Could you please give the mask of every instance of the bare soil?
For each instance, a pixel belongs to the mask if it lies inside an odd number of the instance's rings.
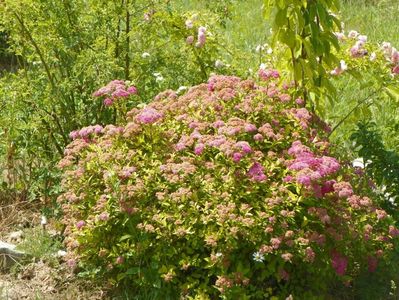
[[[22,300],[26,299],[43,300],[64,300],[77,299],[88,300],[109,299],[106,295],[105,289],[84,280],[76,277],[66,265],[61,261],[56,265],[40,260],[32,260],[30,261],[16,264],[11,270],[4,270],[0,271],[0,300]],[[27,227],[31,227],[40,226],[40,222],[41,216],[37,206],[24,201],[11,203],[5,200],[0,197],[0,240],[8,242],[10,233],[21,230]]]

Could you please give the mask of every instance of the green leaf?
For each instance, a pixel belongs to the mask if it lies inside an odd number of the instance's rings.
[[[386,86],[384,90],[387,95],[391,98],[397,101],[399,101],[399,87],[393,86]]]
[[[128,234],[124,235],[118,240],[121,242],[132,238],[132,235]]]

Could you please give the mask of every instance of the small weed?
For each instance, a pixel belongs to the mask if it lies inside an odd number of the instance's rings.
[[[55,255],[62,247],[62,245],[60,241],[53,237],[46,231],[41,228],[37,227],[36,228],[25,229],[25,239],[17,247],[17,249],[26,253],[35,259],[40,259],[46,261],[53,265],[57,265],[58,261]]]

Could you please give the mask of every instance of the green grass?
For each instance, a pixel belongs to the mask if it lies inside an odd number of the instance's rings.
[[[36,259],[42,259],[48,262],[53,264],[57,264],[58,260],[55,255],[62,247],[61,241],[54,239],[50,234],[39,227],[34,228],[26,229],[24,233],[25,234],[25,238],[21,243],[17,245],[17,249],[22,251],[26,253],[32,257]]]
[[[399,28],[398,18],[399,10],[399,1],[395,0],[376,0],[372,1],[368,0],[347,0],[342,3],[342,18],[345,24],[345,29],[349,30],[353,29],[367,35],[371,41],[378,42],[388,41],[399,48],[399,36],[398,32]]]

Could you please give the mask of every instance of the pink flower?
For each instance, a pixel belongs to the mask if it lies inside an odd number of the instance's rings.
[[[305,260],[309,262],[313,262],[315,258],[315,253],[311,247],[307,247],[305,250]]]
[[[77,261],[74,259],[69,259],[67,262],[68,267],[72,269],[75,269],[77,266]]]
[[[137,94],[137,88],[134,86],[130,86],[127,90],[127,91],[130,95],[134,95]]]
[[[368,42],[367,41],[367,36],[365,35],[359,35],[358,38],[358,40],[363,42],[364,43]]]
[[[72,131],[71,133],[70,131],[69,137],[73,140],[74,140],[79,137],[79,132],[77,131]]]
[[[335,183],[333,186],[334,190],[340,198],[347,198],[353,195],[353,192],[351,184],[347,182],[343,181],[344,182]]]
[[[113,104],[113,100],[110,98],[105,98],[103,102],[104,105],[107,106],[111,106]]]
[[[332,266],[338,275],[343,276],[345,275],[348,263],[348,259],[347,258],[336,251],[334,250],[331,255],[331,260]]]
[[[194,42],[194,36],[189,36],[186,38],[186,42],[189,46],[190,45]]]
[[[396,66],[392,68],[392,73],[395,74],[399,74],[399,65]]]
[[[280,75],[278,71],[274,69],[263,69],[261,68],[258,73],[259,77],[263,80],[266,81],[270,79],[276,79],[280,77]]]
[[[341,32],[335,32],[334,34],[341,43],[345,38],[345,34]]]
[[[259,182],[265,181],[267,178],[265,174],[263,172],[264,168],[263,167],[260,163],[257,162],[252,165],[247,173],[247,175],[251,180]]]
[[[129,97],[130,95],[130,93],[123,89],[117,89],[112,93],[112,97],[117,98],[122,98]]]
[[[246,124],[245,124],[244,128],[245,132],[251,133],[249,132],[254,132],[258,129],[257,128],[255,125],[248,123]]]
[[[226,125],[225,124],[222,120],[218,120],[216,121],[211,125],[215,128],[220,128]]]
[[[304,100],[302,98],[298,98],[294,101],[299,105],[303,105],[304,104]]]
[[[108,94],[110,92],[110,88],[108,86],[104,86],[106,87],[103,87],[93,93],[93,97],[98,97]]]
[[[197,155],[201,155],[205,147],[206,146],[202,143],[200,143],[196,145],[194,151],[195,154]]]
[[[100,214],[98,218],[99,218],[99,220],[103,221],[107,221],[109,218],[109,214],[108,212],[104,212]]]
[[[291,253],[285,253],[280,256],[284,259],[283,260],[291,262],[291,260],[293,256]]]
[[[270,243],[271,241],[271,245],[273,249],[278,249],[281,243],[281,239],[277,238],[271,238]]]
[[[240,141],[235,144],[235,147],[239,148],[246,154],[251,153],[252,151],[252,149],[248,142],[244,141]]]
[[[281,270],[280,268],[279,273],[280,278],[286,281],[288,281],[290,276],[288,272],[286,270],[282,269]]]
[[[118,256],[116,260],[116,264],[123,264],[124,262],[124,258],[122,256]]]
[[[374,212],[376,212],[377,218],[379,220],[380,220],[386,217],[387,215],[387,213],[383,210],[378,210],[378,209]]]
[[[76,228],[80,230],[81,229],[86,225],[85,221],[81,220],[76,223]]]
[[[262,141],[263,139],[263,135],[259,133],[255,135],[253,136],[255,137],[253,137],[255,141]]]
[[[198,32],[198,41],[196,45],[196,47],[200,48],[204,46],[206,42],[206,28],[204,27],[199,27]]]
[[[378,260],[377,258],[373,256],[369,256],[368,259],[368,268],[369,272],[375,272],[378,266]]]
[[[391,225],[390,227],[389,225],[389,235],[393,237],[395,237],[399,235],[399,229]]]
[[[119,176],[123,179],[126,179],[130,177],[131,177],[131,176],[136,170],[136,168],[134,167],[124,167],[120,173],[119,172]]]
[[[235,152],[234,154],[233,152],[233,156],[232,158],[235,163],[237,163],[242,159],[243,155],[242,153]]]
[[[392,63],[397,64],[399,61],[399,51],[398,51],[396,49],[392,50],[392,52],[391,59]]]
[[[323,196],[324,195],[328,193],[330,193],[334,191],[333,184],[334,186],[335,182],[334,180],[329,180],[325,182],[324,182],[321,188],[321,192]]]
[[[283,94],[279,96],[280,100],[284,103],[286,103],[290,101],[291,100],[291,96],[287,94]]]
[[[297,182],[305,186],[310,186],[312,182],[311,177],[309,175],[301,173],[298,173],[297,178]]]
[[[151,107],[147,106],[136,116],[136,120],[140,123],[146,124],[150,124],[154,123],[163,117],[163,114],[159,112],[155,109]]]

